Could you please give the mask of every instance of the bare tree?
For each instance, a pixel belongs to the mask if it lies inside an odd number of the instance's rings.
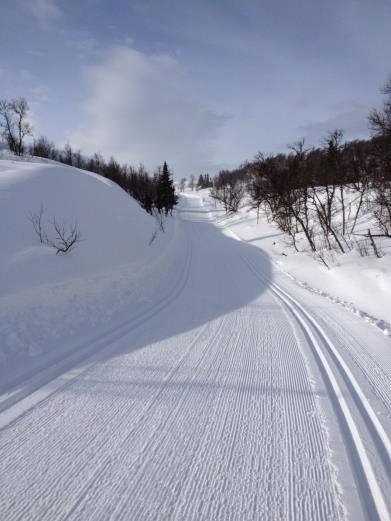
[[[383,104],[382,110],[372,109],[368,117],[369,123],[371,129],[376,135],[391,136],[391,74],[381,90],[382,93],[388,97]]]
[[[189,185],[189,187],[192,191],[194,190],[196,185],[195,184],[195,177],[194,175],[190,175],[189,182],[188,187]]]
[[[352,219],[352,223],[348,232],[350,236],[354,233],[357,222],[363,206],[368,199],[368,195],[370,186],[371,174],[371,167],[367,152],[363,147],[363,145],[357,142],[353,142],[347,150],[347,161],[351,169],[350,177],[351,181],[350,185],[353,192],[357,196],[354,201],[354,215]],[[349,208],[352,209],[352,203],[350,203]]]
[[[31,223],[35,232],[37,235],[41,244],[47,244],[48,239],[46,233],[43,221],[44,210],[44,206],[42,203],[38,212],[34,213],[30,211],[27,216],[28,219]]]
[[[74,161],[74,152],[69,142],[67,142],[64,147],[62,157],[62,162],[68,165],[72,166]]]
[[[77,168],[83,169],[85,166],[86,161],[85,160],[81,152],[81,150],[78,150],[73,153],[73,160],[72,164]]]
[[[384,181],[376,185],[375,192],[375,207],[373,213],[378,225],[378,226],[382,233],[380,234],[386,237],[391,237],[391,182]]]
[[[46,137],[42,136],[37,139],[34,139],[33,145],[31,146],[30,151],[31,155],[40,157],[45,158],[55,159],[57,156],[57,152],[54,143],[50,142]]]
[[[179,189],[182,193],[185,189],[186,185],[186,180],[187,182],[186,178],[182,178],[180,181],[179,185]]]
[[[9,148],[12,152],[16,153],[15,125],[15,124],[10,103],[6,100],[2,99],[0,102],[0,118],[1,116],[0,124],[2,131],[2,135]]]
[[[20,157],[24,151],[24,143],[25,137],[32,134],[32,130],[31,125],[27,122],[29,107],[25,98],[17,98],[10,101],[4,100],[0,100],[0,124],[3,130],[3,137],[8,145],[10,150]]]
[[[242,201],[244,194],[244,187],[239,183],[230,184],[218,186],[214,186],[210,191],[210,196],[214,199],[218,201],[223,204],[226,213],[235,213],[238,211],[241,200]]]

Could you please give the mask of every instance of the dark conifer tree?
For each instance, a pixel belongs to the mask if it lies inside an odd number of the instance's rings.
[[[164,211],[166,215],[170,212],[171,213],[174,206],[177,202],[177,198],[175,194],[175,190],[169,169],[165,161],[160,174],[157,180],[156,209],[160,212]]]

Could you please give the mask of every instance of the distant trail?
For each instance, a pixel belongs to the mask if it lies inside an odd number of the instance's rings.
[[[167,295],[157,295],[155,302],[128,321],[87,347],[81,358],[66,359],[50,378],[44,377],[14,396],[0,416],[0,518],[6,520],[44,520],[117,519],[190,521],[263,520],[327,521],[349,519],[386,521],[388,505],[386,501],[389,440],[375,408],[328,335],[310,311],[273,281],[271,267],[265,258],[259,266],[257,248],[226,237],[210,220],[210,215],[196,196],[183,198],[178,213],[184,231],[183,262],[173,268],[173,288]]]

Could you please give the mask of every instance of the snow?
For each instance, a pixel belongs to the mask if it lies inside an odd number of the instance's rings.
[[[262,212],[258,224],[256,213],[249,205],[243,205],[237,214],[228,216],[209,199],[209,190],[202,190],[197,193],[203,200],[204,207],[208,207],[213,214],[215,220],[223,230],[228,230],[235,233],[237,237],[260,248],[267,253],[275,266],[309,291],[320,294],[350,310],[381,329],[386,334],[391,334],[391,240],[383,239],[380,244],[385,256],[379,259],[372,255],[361,257],[356,249],[344,254],[333,253],[328,260],[330,264],[329,270],[317,260],[303,247],[303,251],[296,252],[285,235],[272,223],[268,223]],[[360,220],[357,232],[365,233],[371,218],[369,214]]]
[[[168,220],[166,233],[160,233],[153,243],[149,245],[152,234],[156,227],[154,219],[114,183],[100,176],[51,161],[35,159],[21,160],[14,159],[0,160],[0,233],[2,244],[0,251],[0,371],[7,379],[21,366],[26,365],[25,358],[60,352],[89,330],[118,321],[131,304],[136,305],[144,278],[152,277],[148,270],[160,259],[162,270],[165,264],[164,255],[170,248],[170,242],[174,237],[174,223]],[[52,218],[69,223],[77,222],[83,239],[70,254],[57,256],[52,248],[41,245],[28,218],[28,212],[38,212],[42,203],[45,209],[44,218],[49,231]]]
[[[97,519],[178,520],[292,520],[296,521],[363,520],[389,521],[390,506],[391,359],[390,338],[335,302],[300,285],[277,264],[279,246],[272,250],[274,229],[256,227],[246,212],[227,220],[203,193],[183,193],[177,212],[152,247],[147,242],[155,222],[116,187],[80,171],[52,163],[8,161],[1,166],[3,200],[8,202],[7,225],[0,231],[14,242],[2,259],[3,264],[27,250],[17,278],[11,268],[2,283],[9,288],[2,298],[1,314],[12,320],[7,345],[20,355],[7,357],[4,374],[18,374],[17,360],[30,368],[29,375],[5,381],[0,397],[0,518],[7,520]],[[73,199],[73,210],[86,239],[68,256],[59,256],[36,245],[27,222],[19,214],[29,200],[34,195],[35,208],[46,193],[48,210],[67,218],[71,208],[62,199]],[[36,341],[37,351],[29,354],[18,343],[22,326]],[[103,250],[100,258],[93,258],[100,245],[100,225],[110,234],[110,251]],[[122,244],[130,224],[139,231],[128,235],[130,246]],[[35,263],[35,255],[48,267],[48,274]],[[62,178],[62,197],[54,194]],[[51,342],[50,324],[58,337]],[[68,334],[75,320],[73,335]]]

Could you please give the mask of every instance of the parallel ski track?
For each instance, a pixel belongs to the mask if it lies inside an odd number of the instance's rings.
[[[240,412],[249,408],[249,402],[258,403],[252,393],[264,394],[262,385],[254,387],[253,361],[257,358],[257,341],[251,341],[243,353],[243,358],[238,358],[243,342],[243,318],[250,327],[251,321],[246,311],[223,316],[203,343],[202,348],[193,350],[196,358],[189,375],[183,380],[174,375],[173,384],[183,383],[181,391],[174,393],[163,382],[158,404],[148,411],[148,418],[155,417],[153,421],[137,423],[140,427],[131,432],[132,440],[139,440],[128,450],[128,438],[122,438],[111,452],[106,465],[92,474],[90,479],[80,491],[72,491],[73,503],[67,512],[45,511],[43,518],[80,519],[87,515],[97,519],[101,512],[101,491],[106,490],[110,497],[118,498],[117,504],[111,502],[105,505],[107,519],[153,519],[158,511],[166,519],[244,519],[243,505],[255,508],[250,519],[257,519],[259,514],[259,489],[266,489],[260,484],[259,475],[268,482],[264,457],[247,450],[250,432],[253,436],[251,446],[256,447],[259,442],[259,426],[244,424]],[[289,476],[289,505],[285,506],[277,489],[264,496],[263,510],[274,512],[289,512],[290,518],[305,519],[313,518],[325,519],[335,511],[331,496],[325,492],[317,502],[308,501],[308,489],[304,486],[306,501],[302,498],[303,484],[291,478],[301,474],[293,471],[293,465],[300,469],[300,463],[291,453],[294,442],[292,434],[307,428],[311,429],[312,454],[316,460],[324,442],[323,437],[308,414],[309,406],[295,412],[293,395],[287,393],[284,399],[292,412],[287,419],[279,411],[280,403],[269,412],[280,423],[281,429],[276,428],[279,437],[270,439],[266,451],[269,471],[280,478],[281,474]],[[285,429],[290,434],[286,442],[288,471],[281,465],[275,470],[271,462],[275,457],[275,448],[284,438]],[[300,377],[307,375],[294,355],[289,366],[292,387],[300,390]],[[190,406],[195,398],[193,383],[197,386],[206,383],[202,409]],[[229,488],[234,496],[234,490],[240,490],[241,504],[226,504],[224,498]],[[327,481],[322,471],[316,466],[310,472],[314,483]],[[218,464],[211,466],[206,463],[213,454],[220,454]],[[56,486],[57,490],[69,485],[66,476],[62,476]],[[200,502],[196,498],[202,490],[205,511],[199,512]],[[233,394],[226,390],[240,382],[241,390]],[[228,329],[234,333],[226,345],[224,333]],[[236,414],[226,414],[230,403]],[[235,373],[239,361],[244,371]],[[234,488],[231,482],[234,477],[239,481]],[[238,462],[242,457],[246,462],[238,467]],[[130,477],[126,480],[120,479],[125,473]],[[183,426],[180,431],[172,425]],[[150,511],[145,505],[154,505]],[[185,454],[180,448],[186,445]],[[192,442],[186,440],[190,433]],[[243,475],[236,474],[239,468]],[[170,403],[167,410],[167,396]]]
[[[175,283],[167,294],[162,297],[150,307],[135,315],[129,320],[120,324],[96,338],[76,347],[65,357],[59,362],[41,371],[27,382],[22,389],[17,390],[0,403],[0,432],[25,414],[39,403],[46,401],[54,394],[71,385],[74,380],[87,371],[98,362],[101,356],[109,351],[117,341],[144,324],[160,312],[167,306],[179,297],[188,282],[193,253],[192,248],[192,243],[187,234],[187,248],[185,260]],[[65,383],[61,382],[56,386],[52,386],[51,391],[40,393],[35,398],[33,393],[53,381],[63,373],[72,369],[83,361],[83,367],[72,370],[72,377]]]
[[[198,332],[177,363],[162,381],[159,389],[155,389],[146,407],[141,411],[136,423],[129,423],[129,415],[124,408],[118,408],[111,417],[106,420],[107,432],[100,430],[95,433],[94,438],[102,440],[98,445],[94,445],[94,452],[107,454],[94,470],[90,478],[81,489],[75,492],[75,499],[72,505],[65,511],[59,510],[61,506],[58,501],[59,492],[70,486],[77,487],[77,479],[75,486],[69,481],[68,473],[69,469],[64,461],[60,466],[57,479],[53,480],[40,496],[18,508],[14,507],[8,521],[24,520],[28,514],[37,502],[44,504],[46,509],[40,511],[40,517],[47,519],[69,519],[88,494],[100,493],[101,487],[95,488],[97,482],[101,483],[105,481],[105,473],[116,457],[120,458],[130,438],[137,438],[145,442],[133,463],[136,467],[142,464],[143,457],[148,451],[151,444],[154,440],[155,430],[147,431],[145,421],[153,412],[161,409],[163,401],[163,394],[167,386],[175,380],[176,375],[184,365],[202,336],[211,325],[206,324]],[[194,368],[195,372],[188,381],[195,379],[197,367],[201,364],[208,352],[211,345],[223,328],[225,322],[223,318],[217,325],[214,332],[210,335],[205,343],[197,363]],[[76,470],[80,472],[91,463],[91,459],[85,456],[85,446],[82,442],[83,431],[77,440],[81,448],[73,454]],[[121,430],[125,437],[116,440],[114,451],[109,433],[113,421],[117,423],[117,431],[121,423],[125,427]],[[177,404],[173,404],[170,415],[177,414],[186,395],[182,395]],[[163,424],[168,422],[170,418],[166,417]],[[36,486],[33,481],[29,488]],[[11,466],[15,460],[11,457]],[[122,501],[120,501],[116,508],[120,507]],[[37,427],[42,430],[42,423]],[[27,497],[28,489],[24,489]],[[29,448],[34,450],[34,446]]]
[[[262,275],[248,258],[242,256],[243,261],[254,275],[260,282],[268,284],[270,289],[278,298],[288,308],[304,330],[311,348],[334,396],[333,402],[343,431],[349,433],[347,443],[351,442],[361,470],[360,483],[365,485],[367,496],[373,506],[373,510],[377,517],[378,521],[390,521],[391,517],[385,500],[359,430],[352,413],[343,394],[334,372],[325,355],[325,350],[331,357],[338,372],[343,379],[368,429],[374,440],[374,445],[378,448],[381,458],[387,473],[391,467],[391,442],[388,436],[360,387],[356,379],[328,336],[312,315],[293,297],[271,280]],[[318,342],[317,336],[322,342]]]
[[[349,346],[349,356],[365,376],[373,392],[382,402],[387,410],[391,413],[391,398],[390,387],[391,389],[390,367],[382,367],[377,360],[360,340],[354,337],[336,321],[332,314],[325,309],[322,309],[322,318],[325,323],[330,322],[335,323],[333,332],[338,339],[341,347]]]

